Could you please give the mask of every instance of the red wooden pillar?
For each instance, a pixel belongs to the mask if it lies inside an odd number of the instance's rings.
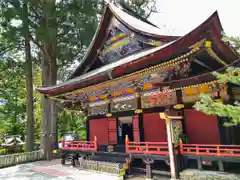
[[[136,142],[140,142],[140,136],[139,121],[139,115],[137,114],[138,115],[134,115],[132,119],[133,121],[133,131],[134,141]]]
[[[117,144],[117,123],[116,118],[108,118],[109,132],[109,144]]]

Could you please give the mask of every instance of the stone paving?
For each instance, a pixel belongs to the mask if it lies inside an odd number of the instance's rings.
[[[26,164],[19,165],[7,168],[1,169],[0,170],[0,180],[94,180],[98,179],[111,180],[118,180],[119,178],[115,175],[108,174],[89,171],[77,170],[79,169],[68,167],[62,166],[59,161],[55,160],[56,161],[46,162],[37,162]]]
[[[104,173],[100,173],[91,171],[79,170],[76,168],[61,165],[59,160],[55,160],[51,161],[40,161],[32,163],[24,164],[6,168],[0,169],[0,180],[119,180],[119,176],[110,174]],[[131,180],[144,180],[146,179],[144,175],[139,175],[129,178]],[[169,180],[169,178],[165,177],[154,177],[153,179],[157,180],[161,179],[162,180]]]

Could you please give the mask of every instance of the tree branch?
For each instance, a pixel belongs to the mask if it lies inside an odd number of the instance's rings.
[[[40,45],[40,43],[35,40],[31,35],[30,38],[30,39],[42,52],[47,56],[50,61],[52,61],[52,59],[48,52],[44,49],[44,47]]]

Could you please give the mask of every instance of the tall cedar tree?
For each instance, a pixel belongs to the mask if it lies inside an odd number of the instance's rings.
[[[0,43],[1,53],[9,52],[11,50],[17,50],[20,52],[24,51],[26,46],[26,38],[31,41],[30,44],[32,47],[32,57],[35,67],[41,66],[42,72],[42,85],[47,86],[56,84],[57,79],[62,78],[57,76],[57,72],[65,69],[75,62],[80,61],[92,38],[97,26],[99,12],[101,12],[103,1],[101,0],[78,1],[74,0],[63,0],[59,1],[51,0],[6,0],[0,2],[1,11],[0,12],[1,18],[0,20],[2,29],[1,30],[1,35],[7,43]],[[43,102],[42,139],[42,144],[56,144],[57,140],[56,131],[56,122],[57,116],[55,103],[43,97]],[[28,4],[27,11],[28,19],[24,19],[22,8],[24,4]],[[141,6],[141,8],[136,9],[138,14],[142,15],[142,7],[144,10],[143,4],[136,4],[133,6]],[[24,25],[25,21],[29,26],[29,32],[23,31],[27,29]],[[52,143],[43,143],[44,136],[46,139]],[[51,146],[47,148],[49,153],[51,150]],[[65,73],[62,79],[65,79]],[[37,56],[41,54],[40,58]],[[145,9],[148,15],[147,9]],[[28,86],[30,81],[28,80]]]

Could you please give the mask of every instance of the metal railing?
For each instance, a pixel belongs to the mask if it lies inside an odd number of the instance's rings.
[[[6,167],[10,166],[24,163],[34,161],[42,160],[43,158],[43,153],[40,151],[35,151],[31,152],[19,153],[15,154],[3,155],[0,156],[0,168]]]

